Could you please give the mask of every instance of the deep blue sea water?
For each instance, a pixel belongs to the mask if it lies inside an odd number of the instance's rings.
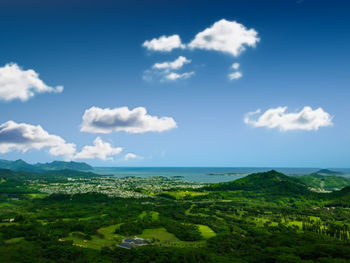
[[[211,183],[232,181],[251,173],[268,171],[273,169],[288,175],[299,175],[308,174],[320,170],[320,168],[263,168],[259,167],[255,168],[223,167],[95,167],[93,172],[100,174],[113,175],[120,178],[130,176],[141,177],[162,176],[172,178],[175,176],[181,176],[183,180],[196,182]],[[347,174],[350,174],[350,169],[333,169],[331,170],[341,171]],[[222,175],[217,175],[218,174],[229,174],[235,174],[234,176]]]

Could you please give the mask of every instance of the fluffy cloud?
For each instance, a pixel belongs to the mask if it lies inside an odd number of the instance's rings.
[[[17,150],[20,151],[25,152],[32,149],[39,150],[45,148],[49,148],[48,153],[54,156],[63,156],[66,160],[81,159],[96,159],[96,158],[104,160],[109,159],[113,156],[120,153],[123,149],[121,147],[113,148],[108,142],[103,142],[101,138],[97,137],[94,142],[94,146],[84,146],[81,152],[77,152],[75,143],[68,143],[62,138],[56,135],[50,134],[39,125],[34,125],[23,123],[17,123],[13,121],[9,121],[0,125],[0,153],[2,154]]]
[[[155,63],[152,68],[156,69],[167,70],[175,70],[179,69],[184,66],[183,65],[187,64],[191,62],[191,60],[183,56],[179,56],[176,60],[172,61],[165,62],[161,63]]]
[[[71,159],[76,151],[76,145],[71,143],[66,143],[64,139],[59,136],[50,134],[46,131],[39,125],[36,126],[24,123],[17,123],[13,121],[9,121],[0,125],[0,153],[6,153],[15,150],[25,152],[31,149],[35,149],[39,150],[45,147],[49,147],[49,151],[50,155],[59,156],[61,155]]]
[[[127,161],[131,159],[142,159],[142,157],[137,155],[133,153],[128,153],[124,156],[124,160]]]
[[[4,66],[0,68],[0,100],[10,101],[13,100],[18,99],[22,101],[25,101],[34,96],[38,93],[43,93],[52,92],[59,93],[63,91],[63,87],[61,86],[51,87],[47,85],[39,78],[39,74],[32,69],[26,70],[21,69],[17,64],[11,63]]]
[[[231,80],[233,80],[238,79],[242,77],[242,73],[238,71],[228,74],[228,78]]]
[[[179,35],[174,34],[176,35],[168,36],[162,36],[158,38],[155,38],[149,41],[150,40],[148,40],[143,43],[143,47],[147,48],[149,50],[155,51],[168,52],[176,48],[184,48],[185,46],[183,45],[179,36]]]
[[[192,70],[192,72],[178,73],[172,72],[168,74],[165,75],[163,80],[174,81],[181,79],[187,79],[193,76],[195,74]]]
[[[92,133],[108,133],[122,131],[129,133],[163,132],[177,127],[177,125],[173,118],[169,117],[158,117],[149,115],[144,107],[138,107],[131,110],[127,107],[113,108],[115,109],[106,108],[104,109],[96,107],[92,107],[84,112],[81,128],[81,131]]]
[[[110,143],[106,142],[105,142],[99,137],[97,137],[94,141],[92,146],[84,146],[81,151],[74,156],[74,159],[99,159],[103,160],[112,159],[112,156],[120,154],[124,148],[120,147],[114,148]]]
[[[279,107],[270,109],[261,114],[261,110],[257,110],[256,112],[251,112],[247,114],[244,120],[245,123],[257,127],[275,128],[281,131],[298,130],[307,130],[305,131],[317,130],[321,127],[333,126],[332,120],[332,116],[321,108],[318,108],[314,110],[311,107],[305,106],[301,111],[292,113],[286,113],[288,107]],[[256,119],[251,119],[251,117],[260,114],[260,116]]]
[[[238,56],[247,47],[255,47],[256,43],[260,40],[257,32],[253,29],[248,29],[243,25],[235,21],[230,21],[223,19],[221,19],[208,28],[203,31],[198,33],[195,37],[188,45],[189,48],[194,49],[199,49],[212,50],[226,53],[230,54],[234,56]]]

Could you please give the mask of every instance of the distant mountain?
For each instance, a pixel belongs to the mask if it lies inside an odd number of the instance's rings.
[[[313,190],[320,191],[332,191],[341,189],[345,187],[350,186],[350,179],[341,176],[329,175],[324,175],[324,173],[318,173],[318,172],[313,174],[295,177],[298,179],[306,185]]]
[[[24,179],[42,179],[50,181],[51,180],[56,180],[64,178],[83,178],[100,177],[104,175],[101,175],[95,174],[91,172],[87,172],[74,170],[59,170],[55,171],[53,170],[49,171],[37,172],[21,171],[17,171],[6,169],[0,169],[0,179],[3,178]]]
[[[81,162],[72,162],[54,161],[50,163],[43,163],[45,164],[38,163],[34,165],[29,164],[24,161],[20,159],[19,160],[13,161],[4,160],[0,160],[0,169],[6,169],[14,171],[38,172],[51,171],[63,170],[67,169],[72,170],[77,170],[84,171],[93,170],[93,167],[85,163]]]
[[[325,175],[340,175],[344,174],[342,172],[334,171],[327,169],[322,169],[318,171],[317,170],[316,174]]]
[[[262,194],[272,196],[286,196],[290,197],[300,195],[307,195],[311,193],[304,184],[297,180],[296,178],[287,176],[274,170],[272,170],[267,172],[251,174],[243,178],[238,179],[234,181],[223,183],[214,184],[206,187],[207,190],[226,191],[232,191],[241,190],[248,191],[255,194]]]
[[[40,172],[40,168],[39,168],[27,163],[24,161],[20,159],[19,160],[13,161],[4,160],[0,160],[0,169],[6,169],[14,171],[21,171],[36,172]]]
[[[93,170],[93,167],[83,162],[74,162],[54,161],[50,163],[39,163],[35,164],[35,167],[37,167],[43,170],[64,170],[66,169],[73,170],[88,171]]]

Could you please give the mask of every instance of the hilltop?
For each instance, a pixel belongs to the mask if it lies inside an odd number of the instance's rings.
[[[313,193],[308,190],[306,186],[297,179],[276,171],[271,169],[271,171],[251,174],[243,178],[238,179],[234,181],[223,183],[213,184],[205,188],[206,190],[217,191],[237,191],[239,190],[247,192],[250,194],[256,194],[268,196],[282,196],[291,197],[295,196],[308,195]]]

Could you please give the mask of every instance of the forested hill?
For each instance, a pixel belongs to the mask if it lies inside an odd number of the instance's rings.
[[[41,169],[46,170],[65,170],[63,169],[78,170],[85,171],[89,170],[93,170],[93,167],[83,162],[75,162],[71,161],[71,162],[58,161],[54,161],[50,163],[37,163],[35,166]]]
[[[301,176],[294,177],[296,178],[305,184],[309,187],[317,191],[330,191],[339,190],[345,187],[350,186],[350,179],[341,176],[329,175],[322,175],[318,173],[317,173],[307,175]]]
[[[0,160],[0,169],[6,169],[14,171],[38,172],[51,171],[66,170],[64,169],[75,170],[86,171],[93,170],[93,167],[85,163],[81,162],[70,162],[58,161],[54,161],[50,163],[38,163],[34,165],[26,163],[26,162],[20,159],[19,160],[13,161],[4,160]]]
[[[348,186],[339,191],[335,191],[329,194],[332,201],[330,202],[329,206],[336,206],[349,207],[350,205],[350,186]]]
[[[29,164],[24,161],[20,159],[19,160],[13,161],[4,160],[0,160],[0,169],[6,169],[14,171],[20,171],[35,172],[39,172],[40,170],[40,168],[36,167],[33,165]]]
[[[267,172],[251,174],[243,178],[238,179],[234,181],[223,183],[213,184],[205,188],[206,190],[217,191],[232,191],[241,190],[259,193],[267,193],[272,194],[292,196],[299,195],[307,195],[311,193],[304,184],[297,179],[292,177],[287,176],[274,170],[272,170]]]

